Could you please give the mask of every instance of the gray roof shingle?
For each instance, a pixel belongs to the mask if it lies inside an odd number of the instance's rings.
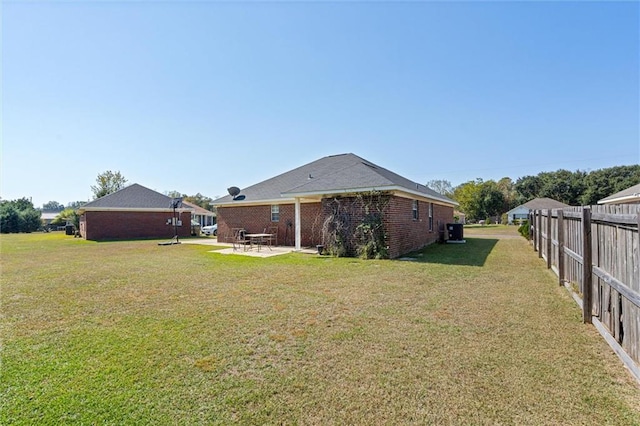
[[[640,183],[635,185],[616,193],[602,199],[598,201],[598,204],[608,204],[620,202],[624,202],[631,203],[640,201]]]
[[[241,194],[245,197],[243,202],[256,203],[291,198],[297,196],[325,194],[327,195],[353,191],[376,189],[380,190],[399,189],[419,194],[425,197],[457,206],[456,202],[438,193],[423,185],[416,183],[384,168],[374,164],[354,154],[349,153],[325,157],[241,190]],[[214,204],[224,204],[233,202],[233,198],[229,195],[214,201]]]
[[[134,209],[147,209],[151,210],[162,209],[166,210],[171,208],[172,198],[147,188],[138,184],[134,184],[90,202],[81,207],[80,210],[91,209],[117,209],[121,208]]]
[[[542,198],[538,198],[528,201],[520,206],[533,210],[550,209],[555,209],[569,207],[571,206],[556,200],[549,198],[544,197]]]

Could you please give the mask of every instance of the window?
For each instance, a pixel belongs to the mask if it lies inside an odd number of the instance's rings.
[[[428,216],[428,221],[429,231],[432,232],[433,230],[433,203],[429,203]]]
[[[412,208],[413,220],[418,220],[418,200],[413,200]]]
[[[271,205],[271,221],[274,222],[279,222],[279,205]]]

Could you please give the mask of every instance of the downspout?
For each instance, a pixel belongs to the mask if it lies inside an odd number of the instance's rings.
[[[295,250],[300,252],[301,248],[301,224],[300,220],[301,215],[300,213],[301,209],[300,198],[295,198]]]

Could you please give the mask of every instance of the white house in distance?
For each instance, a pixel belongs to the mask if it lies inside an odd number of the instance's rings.
[[[617,193],[613,194],[598,201],[598,204],[633,204],[640,203],[640,183],[630,187]]]
[[[525,203],[507,212],[508,220],[508,224],[518,223],[518,221],[527,219],[530,210],[558,209],[571,206],[550,198],[536,198]]]

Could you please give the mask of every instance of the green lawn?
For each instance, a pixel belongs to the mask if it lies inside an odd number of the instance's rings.
[[[156,241],[88,242],[58,234],[0,235],[1,265],[2,360],[0,382],[0,424],[456,424],[640,425],[640,388],[592,326],[582,325],[580,311],[523,239],[474,238],[465,231],[466,245],[435,245],[412,255],[415,261],[368,261],[293,254],[264,259],[209,253],[212,247],[192,245],[158,246]]]

